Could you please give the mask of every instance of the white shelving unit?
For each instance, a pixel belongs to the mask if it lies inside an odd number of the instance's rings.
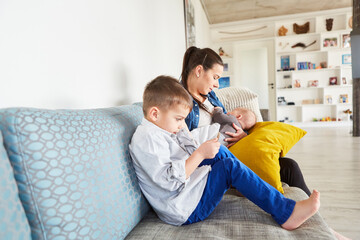
[[[276,97],[280,100],[276,109],[277,121],[293,122],[298,123],[312,123],[316,120],[330,120],[335,124],[337,123],[342,125],[346,122],[350,123],[348,114],[343,112],[348,109],[352,111],[352,76],[351,65],[347,61],[349,58],[351,51],[347,40],[351,30],[348,23],[351,16],[351,11],[329,16],[317,16],[304,18],[292,19],[275,22],[275,29],[277,30],[283,26],[288,30],[286,36],[275,36],[275,42],[276,90]],[[293,33],[293,24],[302,25],[309,21],[309,29],[308,33],[300,34]],[[327,31],[326,26],[326,19],[333,18],[333,25],[331,31]],[[300,43],[309,47],[294,47]],[[285,99],[286,102],[281,101]]]

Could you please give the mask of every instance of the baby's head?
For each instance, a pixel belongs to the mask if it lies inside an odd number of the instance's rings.
[[[237,108],[228,113],[229,114],[235,116],[240,124],[243,130],[248,130],[254,126],[256,122],[256,117],[254,113],[250,110],[246,108]]]
[[[185,126],[185,119],[193,107],[192,97],[190,95],[177,80],[169,76],[159,76],[146,85],[143,95],[143,110],[145,118],[159,127],[171,133],[175,133]]]

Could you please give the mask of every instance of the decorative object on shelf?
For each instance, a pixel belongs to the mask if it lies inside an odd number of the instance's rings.
[[[330,19],[326,19],[326,27],[327,31],[331,31],[333,26],[333,20],[335,19],[331,18],[328,18]]]
[[[302,102],[303,105],[310,104],[314,104],[314,99],[303,99]]]
[[[297,34],[304,34],[308,32],[309,30],[310,22],[306,22],[305,24],[301,25],[299,25],[295,23],[293,25],[293,31]]]
[[[295,88],[300,88],[301,87],[300,80],[296,79],[294,85]]]
[[[352,63],[351,58],[351,54],[343,54],[342,57],[342,64],[351,64]]]
[[[323,122],[336,121],[336,119],[334,118],[332,118],[329,116],[321,118],[320,119],[314,118],[313,121],[318,122],[318,121]]]
[[[219,49],[219,55],[222,56],[224,55],[224,51],[221,46]]]
[[[350,34],[342,34],[342,47],[345,48],[350,48],[351,46],[351,41]]]
[[[281,56],[281,69],[284,70],[288,70],[290,67],[290,59],[289,55],[285,55],[287,56]]]
[[[286,36],[286,34],[288,31],[289,30],[282,25],[279,29],[278,31],[278,35],[281,36]]]
[[[325,38],[323,42],[323,47],[337,47],[337,38],[335,37],[331,38]]]
[[[323,68],[327,68],[327,63],[325,60],[324,62],[320,62],[320,67]]]
[[[226,87],[230,87],[230,77],[221,77],[219,80],[219,89],[226,88]]]
[[[352,28],[353,22],[353,16],[351,16],[348,21],[348,24],[350,28]]]
[[[348,94],[340,94],[339,101],[339,103],[348,103]]]
[[[329,80],[329,85],[337,85],[337,77],[330,77]]]
[[[303,48],[304,49],[310,46],[315,44],[316,42],[316,40],[314,40],[314,41],[307,45],[305,45],[305,44],[300,42],[293,45],[292,48],[299,47]]]
[[[281,96],[279,96],[278,99],[278,105],[286,105],[286,102],[285,97]]]
[[[342,84],[344,85],[348,84],[347,83],[346,77],[342,77]]]
[[[243,34],[252,32],[261,30],[267,28],[267,27],[265,24],[264,26],[258,27],[258,28],[245,31],[239,32],[235,32],[223,31],[219,31],[219,33],[226,34],[233,34],[231,35],[238,34]]]
[[[350,109],[346,109],[348,110],[343,111],[347,116],[347,121],[350,121],[350,116],[352,112]]]
[[[332,104],[332,96],[330,95],[326,95],[325,98],[326,104]]]
[[[317,80],[309,80],[308,83],[308,87],[318,87],[319,85],[319,81]]]
[[[279,45],[283,51],[289,44],[289,42],[286,42],[283,47],[282,42],[280,42]]]
[[[230,57],[223,49],[221,46],[218,51],[219,51],[219,55],[222,56]]]

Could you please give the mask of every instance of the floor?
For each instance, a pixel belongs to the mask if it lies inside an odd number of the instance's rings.
[[[331,127],[324,128],[313,127],[311,128],[301,128],[308,132],[290,151],[287,156],[296,160],[302,169],[305,180],[310,190],[315,189],[319,190],[321,194],[321,204],[320,213],[331,228],[347,237],[360,240],[360,137],[353,137],[350,133],[351,127],[343,127],[339,128]]]

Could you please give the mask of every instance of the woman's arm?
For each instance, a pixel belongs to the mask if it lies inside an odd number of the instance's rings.
[[[233,126],[236,131],[235,133],[230,132],[226,132],[224,133],[232,137],[230,138],[226,138],[223,140],[229,143],[227,146],[228,148],[230,147],[243,138],[247,136],[247,133],[244,132],[242,128],[238,127],[237,125],[233,123]]]

